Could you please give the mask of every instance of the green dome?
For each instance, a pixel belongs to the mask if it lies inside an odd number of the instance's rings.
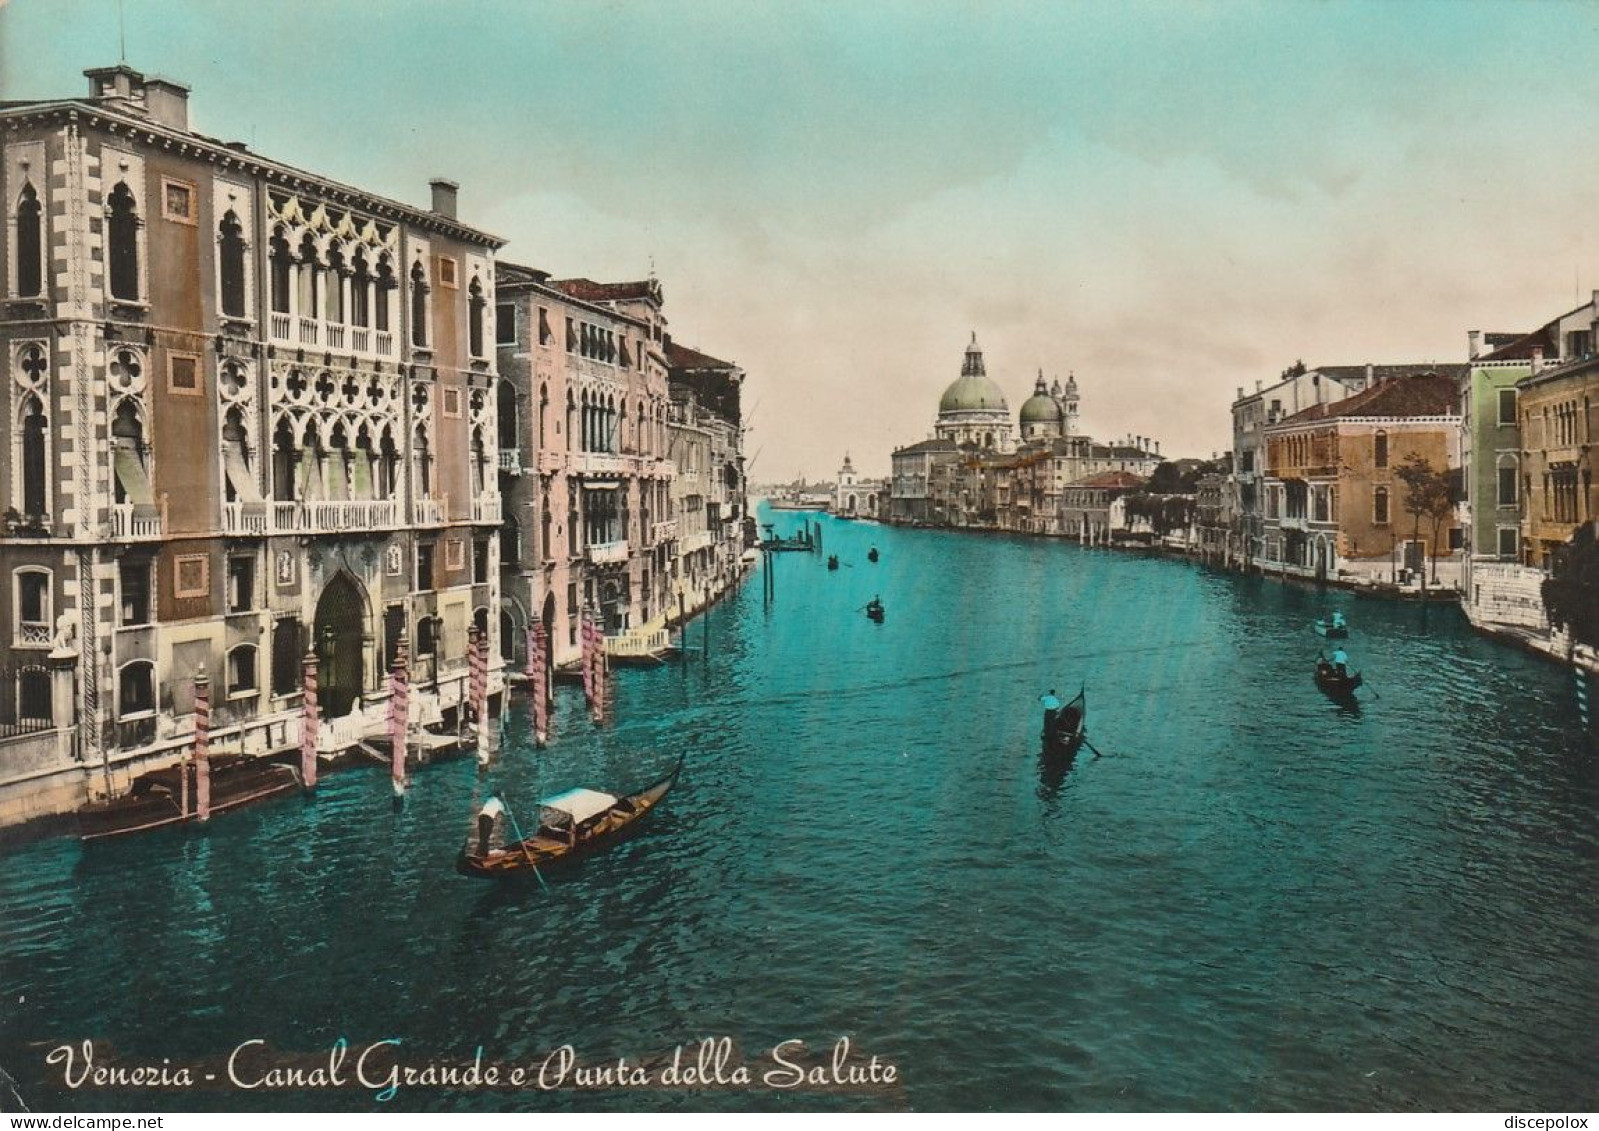
[[[1040,371],[1033,395],[1023,404],[1020,415],[1020,421],[1023,425],[1032,424],[1057,424],[1061,421],[1062,413],[1060,405],[1049,393]]]
[[[1009,413],[1003,392],[987,376],[981,350],[974,335],[966,351],[961,376],[946,389],[940,399],[939,413],[989,410]]]

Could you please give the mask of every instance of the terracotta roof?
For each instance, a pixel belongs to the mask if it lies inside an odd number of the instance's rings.
[[[638,299],[661,301],[660,283],[652,279],[613,283],[600,283],[584,278],[555,280],[551,286],[581,300],[592,302],[625,301]]]
[[[894,455],[919,454],[941,452],[953,454],[959,451],[953,441],[943,438],[935,438],[922,441],[894,450]]]
[[[1072,482],[1069,486],[1078,487],[1123,488],[1131,489],[1141,486],[1146,482],[1144,478],[1126,471],[1113,471],[1100,473]]]
[[[678,344],[674,341],[668,340],[665,345],[665,350],[668,366],[675,369],[734,369],[739,368],[733,363],[722,360]]]
[[[1535,348],[1541,350],[1545,358],[1552,358],[1558,353],[1557,330],[1557,322],[1552,322],[1534,331],[1522,336],[1475,360],[1480,361],[1530,360]]]
[[[1274,427],[1333,419],[1359,417],[1421,417],[1459,414],[1459,382],[1470,366],[1463,364],[1430,367],[1426,372],[1386,380],[1340,401],[1313,406],[1287,418]]]
[[[1398,378],[1434,373],[1458,371],[1463,375],[1465,367],[1457,365],[1442,365],[1430,363],[1379,364],[1370,366],[1370,374],[1374,382],[1384,382]],[[1317,373],[1345,383],[1364,384],[1367,376],[1368,365],[1335,365],[1313,367],[1306,372]]]
[[[524,283],[546,284],[550,277],[550,273],[501,259],[497,259],[495,264],[497,285],[502,286]]]

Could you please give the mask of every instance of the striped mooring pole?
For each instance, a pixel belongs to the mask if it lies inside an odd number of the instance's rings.
[[[210,692],[210,681],[202,664],[194,679],[194,699],[195,721],[193,740],[193,753],[196,775],[196,814],[199,821],[204,822],[209,819],[211,787],[209,759],[209,735],[211,719]]]
[[[1580,719],[1585,732],[1591,728],[1590,718],[1589,693],[1587,673],[1582,668],[1573,668],[1573,676]]]

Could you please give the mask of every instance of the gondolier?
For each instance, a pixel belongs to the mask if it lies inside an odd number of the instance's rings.
[[[1050,690],[1039,698],[1044,710],[1044,725],[1046,734],[1050,733],[1062,703],[1058,698],[1055,688]]]
[[[490,793],[478,816],[478,856],[487,856],[495,824],[504,812],[504,804],[498,790]]]
[[[1348,668],[1349,658],[1342,647],[1335,649],[1332,658],[1332,662],[1338,675],[1342,678],[1348,677]]]

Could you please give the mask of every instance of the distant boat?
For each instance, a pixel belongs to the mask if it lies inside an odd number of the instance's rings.
[[[496,879],[529,875],[542,866],[574,858],[613,845],[631,834],[674,786],[683,766],[683,756],[669,774],[638,792],[622,797],[586,789],[572,789],[539,802],[538,824],[533,835],[478,855],[474,838],[460,853],[455,868],[461,874],[473,878]]]
[[[1074,699],[1059,709],[1052,711],[1046,710],[1041,738],[1045,752],[1061,756],[1073,755],[1084,740],[1084,730],[1086,719],[1086,692],[1084,688]]]
[[[1347,638],[1349,634],[1346,623],[1329,621],[1325,617],[1314,621],[1314,629],[1318,634],[1328,638]]]
[[[836,555],[829,555],[827,562],[827,569],[830,571],[835,571],[839,569],[839,562]]]
[[[867,558],[869,562],[874,563],[878,562],[879,558],[879,552],[875,546],[868,551]]]
[[[127,795],[86,805],[77,811],[81,839],[92,840],[198,820],[196,768],[192,761],[141,774],[135,778]],[[269,798],[298,791],[302,782],[297,768],[255,757],[221,754],[209,758],[210,794],[209,814],[215,814]]]
[[[872,620],[877,623],[883,623],[885,612],[884,607],[880,600],[874,598],[865,608],[866,615]]]

